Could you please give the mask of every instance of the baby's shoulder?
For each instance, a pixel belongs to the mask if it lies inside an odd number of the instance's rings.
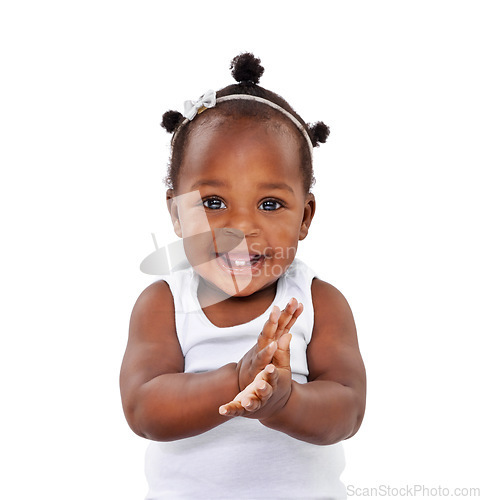
[[[330,300],[338,298],[344,297],[340,290],[333,285],[326,281],[322,280],[315,276],[312,280],[311,289],[312,295],[322,299]]]
[[[162,279],[160,279],[148,285],[142,292],[136,302],[147,303],[151,303],[151,302],[163,304],[168,303],[173,303],[173,295],[168,282]]]
[[[362,359],[360,355],[356,329],[351,309],[344,295],[334,286],[322,280],[315,278],[312,283],[312,293],[314,309],[314,323],[311,341],[307,350],[307,359],[309,370],[309,380],[322,379],[336,381],[351,387],[364,379]]]
[[[148,286],[142,291],[134,305],[131,318],[131,326],[134,324],[142,324],[144,327],[148,325],[154,325],[161,322],[170,326],[174,325],[174,299],[168,283],[163,280],[158,280]]]
[[[314,310],[315,319],[324,322],[330,318],[332,320],[336,318],[339,319],[344,316],[351,316],[351,310],[347,300],[338,288],[327,282],[314,276],[311,286],[312,301]]]
[[[175,327],[173,301],[168,284],[162,279],[151,284],[141,292],[133,308],[129,326],[129,337],[121,371],[121,389],[127,401],[131,399],[141,385],[164,373],[179,373],[183,371],[184,359],[176,334]]]

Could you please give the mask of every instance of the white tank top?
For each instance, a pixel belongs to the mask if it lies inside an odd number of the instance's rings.
[[[345,464],[342,443],[324,446],[307,443],[266,427],[254,419],[236,417],[200,435],[171,442],[150,442],[146,455],[145,467],[149,488],[146,500],[175,499],[207,500],[214,499],[346,499],[346,490],[340,479]],[[194,373],[213,370],[232,362],[238,362],[254,344],[274,305],[284,308],[290,298],[295,297],[305,308],[291,329],[291,364],[292,378],[300,383],[306,383],[308,373],[306,349],[312,335],[314,316],[311,289],[311,283],[316,273],[296,257],[286,273],[278,279],[275,300],[262,315],[244,324],[222,328],[212,324],[202,310],[197,297],[199,277],[192,267],[159,277],[168,283],[174,299],[176,331],[185,359],[185,372]]]

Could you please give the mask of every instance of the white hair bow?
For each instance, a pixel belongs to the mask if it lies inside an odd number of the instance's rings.
[[[216,102],[216,94],[214,90],[209,90],[196,101],[189,100],[184,102],[184,115],[187,119],[192,120],[198,114],[199,110],[204,110],[201,108],[210,108],[215,106]]]

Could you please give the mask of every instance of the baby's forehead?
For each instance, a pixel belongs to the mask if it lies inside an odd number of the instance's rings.
[[[245,102],[241,100],[239,101],[234,100],[220,103],[216,107],[200,113],[193,122],[197,121],[198,124],[214,121],[226,123],[241,120],[249,120],[260,123],[269,123],[269,122],[287,125],[295,125],[283,114],[276,109],[261,103],[249,101]]]
[[[188,140],[200,137],[207,131],[211,130],[215,130],[219,132],[225,131],[227,133],[232,131],[232,129],[251,129],[271,131],[284,137],[289,136],[295,139],[298,148],[302,147],[304,139],[295,126],[290,120],[274,109],[270,109],[263,105],[257,114],[251,113],[247,114],[229,113],[228,110],[210,110],[198,116],[197,121],[191,124],[191,129]]]
[[[222,160],[236,170],[246,171],[248,164],[236,165],[229,160],[233,152],[243,157],[248,158],[255,164],[263,158],[271,157],[262,166],[273,166],[263,174],[275,177],[277,169],[282,169],[284,176],[295,176],[288,181],[295,183],[302,182],[304,191],[309,189],[309,172],[304,171],[309,168],[309,151],[305,138],[293,122],[275,109],[260,103],[248,101],[249,106],[244,106],[244,102],[234,101],[226,101],[213,108],[209,108],[201,112],[190,122],[186,123],[186,130],[178,149],[179,153],[175,187],[185,189],[186,183],[190,184],[189,178],[192,174],[201,172],[205,167],[212,172],[211,166],[218,166],[217,174],[222,171]]]
[[[187,144],[180,172],[179,179],[183,189],[191,190],[201,186],[223,187],[226,191],[240,189],[249,192],[254,186],[281,183],[294,185],[302,181],[302,166],[298,143],[288,134],[283,124],[275,126],[269,123],[251,119],[243,119],[233,120],[228,117],[220,117],[217,119],[201,124],[191,136]]]
[[[268,144],[272,150],[281,150],[290,156],[295,153],[296,163],[303,145],[303,139],[295,128],[294,129],[281,117],[276,116],[259,118],[251,116],[231,116],[224,113],[212,115],[195,123],[190,132],[184,145],[184,156],[195,151],[196,155],[200,152],[207,154],[210,148],[214,147],[223,149],[224,141],[241,150],[247,150],[257,147],[261,144]]]

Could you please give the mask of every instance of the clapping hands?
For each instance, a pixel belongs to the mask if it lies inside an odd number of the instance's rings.
[[[237,371],[240,391],[236,397],[230,402],[221,406],[218,410],[220,414],[229,417],[242,416],[260,419],[268,418],[273,415],[283,407],[289,398],[291,389],[290,350],[290,343],[292,336],[289,331],[303,310],[303,305],[298,303],[293,297],[288,303],[285,309],[281,312],[278,306],[274,306],[259,336],[256,345],[237,363]]]

